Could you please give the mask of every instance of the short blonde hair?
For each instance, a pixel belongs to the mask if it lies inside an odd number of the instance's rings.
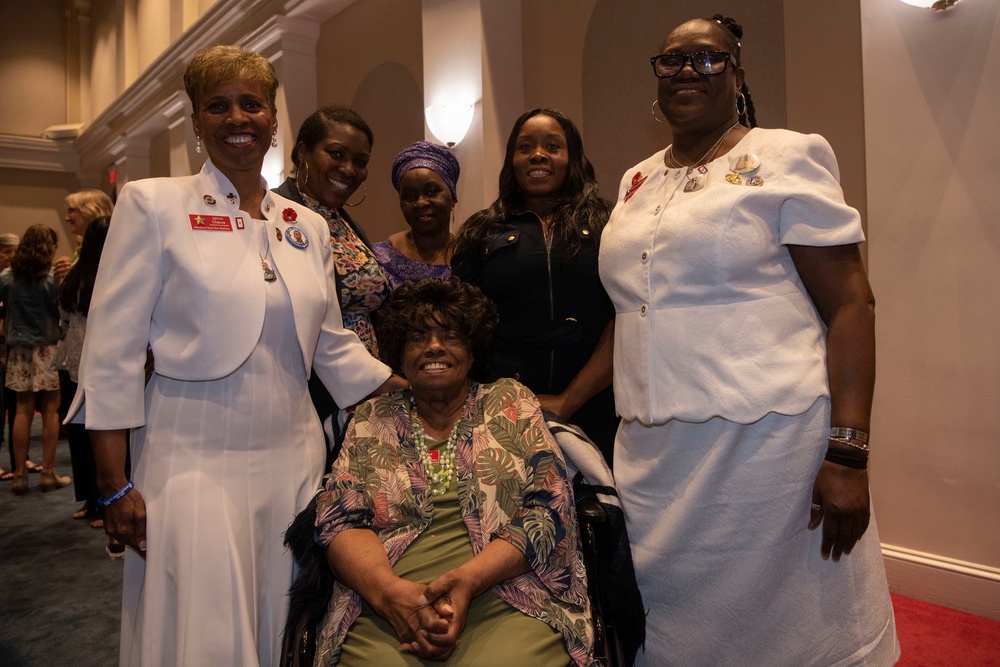
[[[101,217],[108,217],[112,215],[114,205],[109,196],[102,191],[95,189],[85,189],[68,195],[65,199],[67,207],[78,210],[88,224],[95,219]]]
[[[197,112],[199,100],[202,94],[211,87],[223,81],[234,79],[244,79],[260,83],[264,89],[269,105],[274,109],[278,83],[274,67],[268,59],[246,48],[233,45],[217,45],[200,49],[189,63],[184,75],[184,83],[187,94],[192,104],[193,111]]]

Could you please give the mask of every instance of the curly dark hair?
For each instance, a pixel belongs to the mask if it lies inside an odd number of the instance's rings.
[[[44,279],[50,271],[58,240],[57,234],[52,228],[42,224],[36,224],[29,227],[25,232],[12,259],[10,268],[15,280],[34,282]]]
[[[494,303],[474,286],[452,277],[445,280],[431,278],[405,282],[393,292],[390,300],[379,309],[378,338],[382,360],[396,372],[401,374],[403,353],[408,333],[414,331],[423,332],[435,325],[457,331],[465,342],[474,359],[470,374],[475,380],[483,379],[488,366],[490,346],[494,329],[499,321]]]
[[[100,259],[108,232],[110,221],[109,216],[95,218],[88,226],[84,234],[79,252],[79,258],[66,275],[59,289],[59,302],[62,309],[71,313],[88,314]]]
[[[515,122],[507,142],[504,162],[499,175],[499,196],[489,207],[472,215],[462,226],[456,238],[458,253],[475,252],[479,242],[487,236],[492,225],[501,223],[512,214],[524,210],[524,198],[516,179],[513,164],[513,157],[517,147],[517,140],[523,124],[536,115],[545,115],[554,119],[560,126],[566,138],[569,160],[566,178],[558,201],[551,210],[553,216],[552,231],[566,242],[571,257],[580,248],[579,231],[585,224],[599,237],[610,215],[612,205],[600,196],[594,168],[585,154],[581,134],[570,118],[560,111],[546,108],[536,108],[523,113]]]

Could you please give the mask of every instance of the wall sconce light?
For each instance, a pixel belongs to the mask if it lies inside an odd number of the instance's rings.
[[[474,115],[474,104],[437,104],[426,107],[425,116],[427,124],[433,135],[443,142],[451,149],[464,138],[470,128]]]
[[[900,0],[904,3],[913,6],[923,8],[929,8],[935,11],[942,11],[950,8],[956,5],[961,0]]]

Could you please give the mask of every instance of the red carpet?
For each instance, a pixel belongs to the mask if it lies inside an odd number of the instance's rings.
[[[898,636],[902,651],[902,656],[896,667],[1000,667],[1000,622],[893,594],[892,598]]]

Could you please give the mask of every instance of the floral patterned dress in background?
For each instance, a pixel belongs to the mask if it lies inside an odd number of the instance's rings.
[[[324,206],[304,193],[303,198],[307,205],[326,219],[328,224],[336,274],[335,279],[338,290],[344,326],[357,334],[372,356],[379,358],[373,315],[388,298],[391,292],[388,277],[371,250],[344,220],[338,211]]]

